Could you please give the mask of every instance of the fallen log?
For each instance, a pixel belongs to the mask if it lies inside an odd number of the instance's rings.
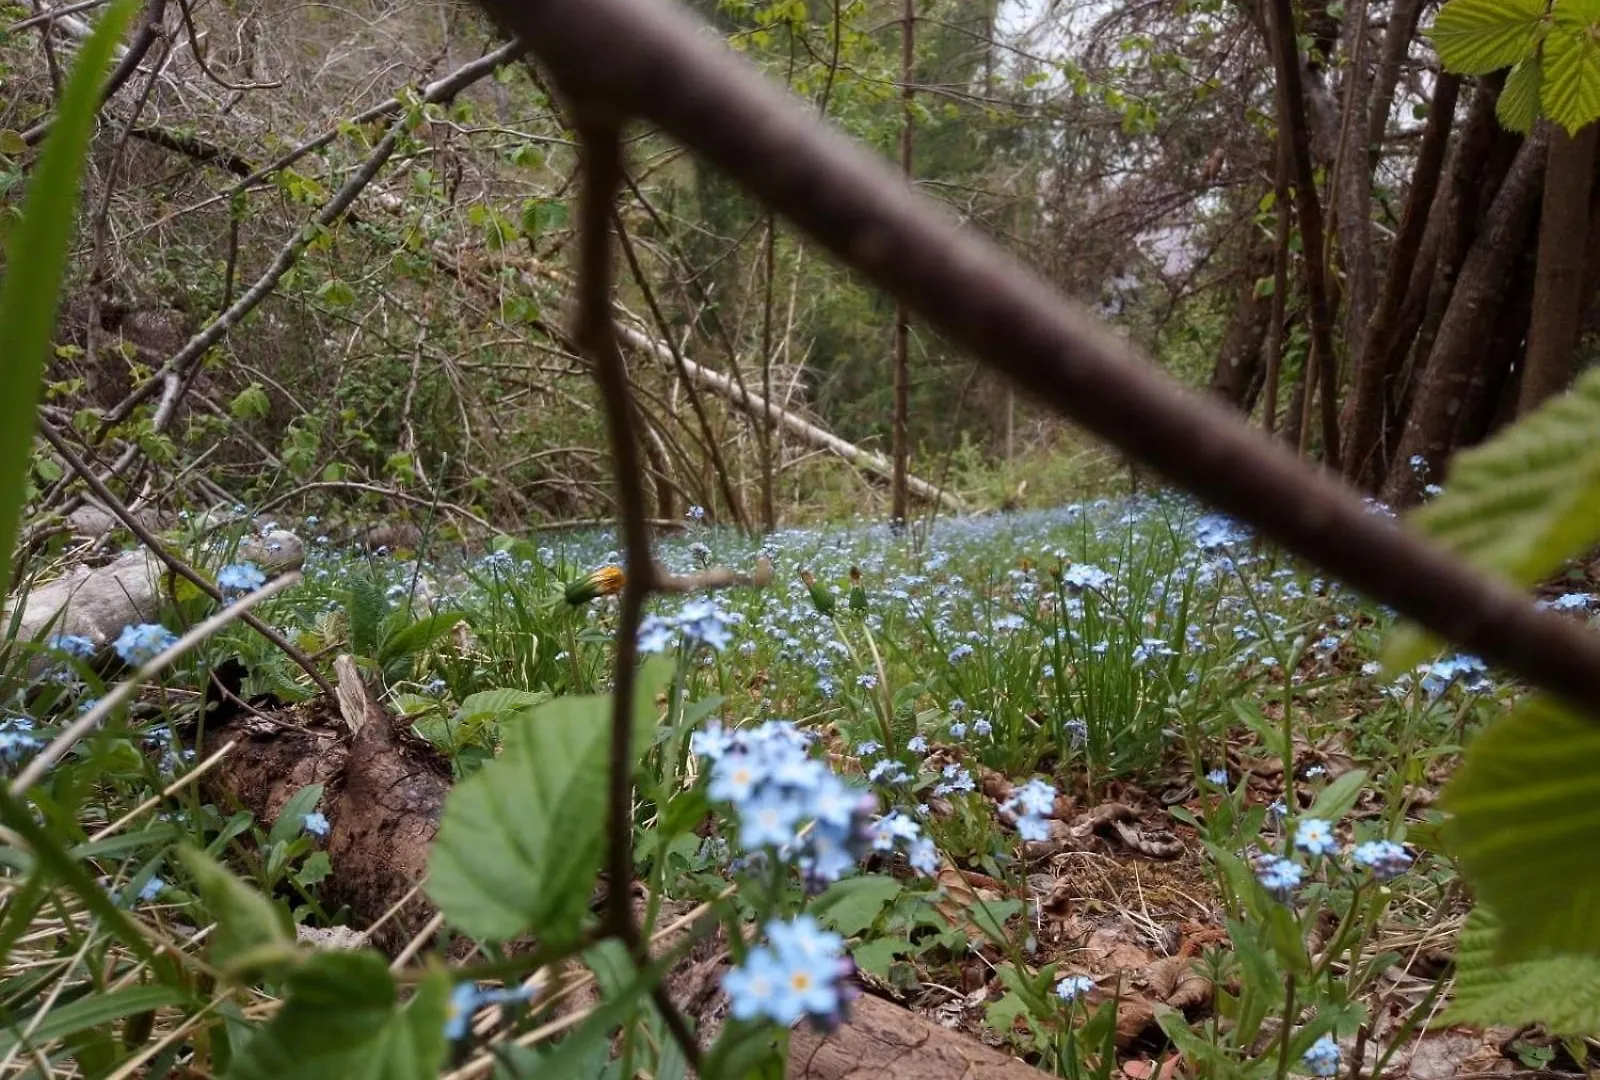
[[[208,746],[219,746],[233,740],[239,744],[202,780],[202,792],[219,806],[248,809],[262,827],[271,827],[295,793],[309,784],[325,785],[320,809],[330,824],[326,847],[332,871],[320,887],[320,897],[329,911],[348,906],[355,929],[365,932],[386,915],[390,916],[367,935],[372,945],[393,956],[429,922],[434,910],[415,888],[424,878],[429,846],[436,832],[451,785],[450,766],[434,749],[396,729],[402,724],[381,708],[349,655],[336,659],[338,713],[320,698],[274,717],[285,722],[267,724],[251,713],[239,713],[203,733]]]
[[[1049,1075],[957,1031],[950,1030],[904,1008],[875,997],[863,996],[852,1005],[848,1021],[826,1036],[803,1026],[794,1030],[790,1038],[790,1055],[786,1075],[789,1080],[963,1080],[980,1076],[987,1080],[1040,1080]]]
[[[683,367],[691,379],[755,419],[762,420],[768,416],[790,435],[812,447],[829,451],[859,469],[883,479],[892,479],[894,466],[888,457],[859,447],[781,407],[769,404],[764,397],[742,386],[735,379],[683,357]],[[619,336],[629,348],[651,355],[670,369],[674,364],[670,349],[663,343],[620,321],[615,325]],[[923,479],[908,476],[908,490],[926,501],[936,501],[952,513],[966,513],[966,506],[957,496]]]
[[[96,569],[79,565],[60,578],[32,588],[22,600],[15,640],[35,642],[56,634],[81,636],[90,640],[103,653],[126,625],[156,620],[166,600],[163,586],[170,573],[165,563],[146,549],[135,549]],[[240,542],[234,559],[253,562],[269,577],[301,566],[305,557],[301,541],[295,534],[283,530],[261,535],[251,535]],[[50,662],[41,655],[30,662],[32,671]],[[7,620],[13,615],[17,601],[13,598],[6,603]]]

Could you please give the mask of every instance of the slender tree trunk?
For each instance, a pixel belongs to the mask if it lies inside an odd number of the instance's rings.
[[[1421,475],[1437,476],[1449,451],[1459,415],[1466,406],[1469,383],[1504,302],[1507,289],[1535,219],[1546,162],[1547,138],[1542,130],[1526,140],[1487,214],[1485,223],[1466,258],[1420,381],[1383,493],[1384,501],[1397,508],[1413,504],[1421,494]],[[1412,457],[1420,457],[1426,466],[1420,470],[1410,466]]]
[[[1369,103],[1367,142],[1369,153],[1369,170],[1376,169],[1387,132],[1388,122],[1403,62],[1415,33],[1422,7],[1422,0],[1396,0],[1390,11],[1388,26],[1379,59],[1373,77]]]
[[[1346,404],[1343,426],[1345,437],[1342,456],[1347,480],[1365,489],[1376,485],[1372,465],[1379,457],[1379,443],[1384,412],[1384,383],[1402,306],[1437,194],[1459,90],[1459,77],[1445,73],[1439,77],[1398,232],[1391,247],[1382,287],[1371,318],[1365,327],[1353,327],[1350,343],[1353,352],[1354,386]]]
[[[892,495],[892,520],[898,524],[906,523],[909,514],[907,417],[909,405],[908,353],[909,349],[909,310],[902,301],[896,307],[893,365],[893,386],[894,398],[892,444],[893,472]],[[903,118],[900,139],[900,162],[903,173],[909,182],[913,169],[914,99],[913,83],[914,65],[915,0],[904,0],[903,13],[901,68]]]
[[[1338,467],[1337,365],[1332,343],[1331,316],[1325,275],[1326,263],[1321,206],[1315,182],[1291,0],[1273,0],[1270,19],[1274,41],[1273,51],[1278,83],[1278,124],[1289,131],[1295,189],[1294,201],[1298,212],[1305,268],[1312,344],[1309,366],[1319,372],[1324,460],[1332,468]]]
[[[773,351],[772,330],[775,281],[775,253],[776,217],[770,209],[767,213],[764,252],[764,288],[762,322],[762,398],[767,403],[765,413],[759,426],[762,476],[761,507],[763,532],[770,534],[776,527],[775,495],[775,425],[770,411],[773,399],[772,370]]]
[[[1335,168],[1336,188],[1331,198],[1335,205],[1340,261],[1345,273],[1344,306],[1347,350],[1365,334],[1376,301],[1377,285],[1371,221],[1372,175],[1364,109],[1370,95],[1371,78],[1368,53],[1368,0],[1351,0],[1347,8],[1345,35],[1350,56],[1345,88],[1343,120]]]
[[[1288,182],[1288,157],[1286,133],[1280,128],[1276,144],[1274,184],[1274,287],[1269,317],[1263,411],[1263,427],[1269,435],[1276,430],[1283,350],[1288,286],[1288,271],[1290,236]]]
[[[1217,357],[1210,383],[1210,393],[1235,408],[1244,409],[1252,386],[1257,384],[1272,309],[1271,298],[1260,294],[1257,281],[1272,263],[1274,252],[1266,238],[1254,229],[1245,256],[1242,278]]]
[[[1542,204],[1534,289],[1525,364],[1520,387],[1519,412],[1527,413],[1549,398],[1565,390],[1571,380],[1582,315],[1589,220],[1589,202],[1594,177],[1596,149],[1600,128],[1591,123],[1572,136],[1558,127],[1550,132],[1546,176]]]
[[[1478,444],[1486,438],[1496,417],[1502,410],[1502,400],[1509,386],[1514,405],[1521,379],[1525,374],[1525,350],[1536,286],[1534,270],[1535,254],[1524,251],[1510,277],[1510,283],[1493,331],[1467,381],[1465,400],[1452,435],[1452,447],[1458,450]]]

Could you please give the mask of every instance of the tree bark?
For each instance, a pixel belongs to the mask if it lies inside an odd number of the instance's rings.
[[[1564,391],[1571,381],[1582,316],[1589,223],[1589,202],[1594,176],[1596,147],[1600,128],[1591,123],[1572,136],[1558,126],[1550,132],[1546,175],[1541,212],[1532,309],[1518,407],[1520,414],[1530,412],[1545,400]]]
[[[1273,250],[1268,240],[1253,228],[1234,305],[1219,349],[1210,384],[1210,392],[1219,399],[1238,409],[1244,410],[1253,385],[1258,385],[1264,344],[1267,335],[1272,307],[1271,297],[1259,294],[1257,281],[1272,266]]]
[[[1369,6],[1367,0],[1352,0],[1347,7],[1345,35],[1350,56],[1346,79],[1344,113],[1335,172],[1337,177],[1334,197],[1339,253],[1345,276],[1345,339],[1347,347],[1361,338],[1371,318],[1377,291],[1376,267],[1372,241],[1372,174],[1363,105],[1369,101],[1372,78],[1367,55]]]
[[[1369,170],[1377,167],[1386,135],[1395,92],[1398,85],[1401,66],[1414,36],[1422,7],[1422,0],[1396,0],[1390,11],[1389,22],[1381,53],[1373,78],[1369,104],[1367,139],[1369,154]]]
[[[1537,210],[1537,197],[1546,167],[1547,137],[1542,130],[1525,141],[1486,216],[1485,226],[1475,240],[1462,267],[1424,371],[1382,496],[1393,507],[1409,506],[1419,498],[1423,481],[1418,474],[1437,475],[1452,445],[1457,420],[1466,404],[1468,385],[1485,342],[1491,334]],[[1425,470],[1411,468],[1410,459],[1419,456],[1425,463]]]
[[[1459,90],[1459,77],[1445,73],[1439,77],[1398,232],[1391,247],[1382,286],[1369,323],[1352,327],[1350,342],[1353,351],[1354,385],[1345,408],[1343,460],[1347,480],[1366,489],[1376,485],[1373,463],[1380,458],[1379,447],[1384,410],[1384,386],[1401,310],[1436,199]]]
[[[1287,128],[1294,172],[1295,202],[1300,226],[1307,288],[1312,344],[1310,365],[1319,371],[1324,460],[1332,468],[1338,467],[1337,366],[1332,344],[1331,313],[1328,298],[1322,210],[1316,187],[1292,8],[1289,0],[1273,0],[1270,20],[1274,41],[1273,54],[1277,70],[1278,92],[1278,124]]]
[[[1510,284],[1486,347],[1480,349],[1478,359],[1467,381],[1464,404],[1458,417],[1451,444],[1457,450],[1476,445],[1487,437],[1497,416],[1506,411],[1514,412],[1521,379],[1525,374],[1525,351],[1535,290],[1534,253],[1523,251],[1511,275]],[[1502,406],[1508,389],[1512,398],[1509,411]]]
[[[896,303],[893,366],[893,393],[894,397],[892,435],[893,478],[892,483],[892,521],[902,525],[909,517],[907,418],[909,403],[908,353],[909,349],[909,311],[903,300]],[[901,70],[903,115],[900,136],[900,163],[903,174],[909,184],[913,169],[914,103],[913,81],[914,65],[915,0],[904,0],[903,12]]]
[[[1288,178],[1289,171],[1287,143],[1284,133],[1280,130],[1276,139],[1274,178],[1274,251],[1273,260],[1274,288],[1269,316],[1263,410],[1263,427],[1269,435],[1276,430],[1284,340],[1288,285],[1288,269],[1290,240]]]

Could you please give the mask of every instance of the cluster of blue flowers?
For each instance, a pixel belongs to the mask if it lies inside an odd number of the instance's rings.
[[[686,603],[674,614],[648,614],[641,622],[637,644],[641,652],[660,653],[676,647],[680,639],[691,647],[703,644],[720,651],[732,641],[732,627],[738,620],[737,616],[725,611],[714,600],[696,599]]]
[[[1302,1065],[1314,1076],[1328,1078],[1338,1075],[1341,1056],[1340,1049],[1331,1035],[1323,1034],[1305,1052],[1302,1058]]]
[[[145,623],[126,625],[112,645],[124,663],[134,667],[142,666],[177,642],[177,636],[160,624]]]
[[[236,564],[225,566],[217,574],[217,585],[226,593],[247,593],[260,588],[265,584],[266,576],[254,563],[246,561]]]
[[[691,750],[711,765],[708,795],[735,808],[739,822],[738,844],[746,852],[769,851],[784,859],[792,859],[812,885],[825,885],[848,873],[874,844],[873,818],[878,805],[873,794],[849,785],[809,754],[811,739],[790,721],[772,720],[754,728],[728,730],[715,723],[691,736]]]
[[[838,934],[821,929],[812,917],[801,914],[789,922],[770,921],[765,928],[768,943],[751,948],[742,964],[725,974],[722,985],[729,998],[731,1014],[738,1020],[768,1019],[786,1027],[806,1018],[822,1030],[830,1030],[843,1020],[846,1008],[856,991],[849,979],[855,968],[843,951],[843,940]]]
[[[1015,789],[1011,797],[1002,805],[1002,809],[1015,815],[1017,833],[1025,841],[1048,841],[1050,833],[1048,819],[1053,813],[1056,790],[1052,785],[1037,779],[1032,779]]]
[[[1403,846],[1389,839],[1360,843],[1350,851],[1350,859],[1354,866],[1381,883],[1394,880],[1410,869],[1413,859]],[[1286,900],[1304,880],[1305,869],[1291,859],[1273,854],[1266,854],[1255,858],[1254,867],[1258,880],[1271,894]],[[1338,855],[1340,848],[1332,823],[1324,819],[1307,817],[1299,820],[1294,831],[1293,847],[1314,860]]]

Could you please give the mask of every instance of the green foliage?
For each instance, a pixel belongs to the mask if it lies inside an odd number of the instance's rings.
[[[195,882],[199,893],[219,925],[209,941],[212,961],[237,978],[243,979],[262,968],[276,968],[287,962],[292,952],[293,940],[286,928],[283,911],[234,875],[209,855],[191,846],[180,847],[179,855]]]
[[[904,888],[896,879],[882,875],[860,875],[843,879],[833,884],[815,901],[812,909],[825,923],[846,936],[857,935],[872,926],[887,905],[893,902]]]
[[[446,1045],[444,1034],[450,983],[444,972],[432,973],[407,1003],[401,1003],[385,957],[366,949],[356,952],[320,952],[308,957],[289,977],[287,998],[275,1016],[240,1048],[224,1080],[345,1080],[350,1077],[377,1080],[432,1080],[444,1060]]]
[[[1528,958],[1548,948],[1600,955],[1600,865],[1592,857],[1593,837],[1600,833],[1600,725],[1542,697],[1533,696],[1471,743],[1460,769],[1445,791],[1444,805],[1453,815],[1444,833],[1482,899],[1503,921],[1502,953],[1508,958]]]
[[[534,928],[544,944],[562,944],[576,937],[601,861],[606,816],[606,767],[609,744],[610,699],[603,696],[563,697],[509,717],[502,727],[505,744],[500,755],[452,791],[430,858],[427,893],[454,925],[477,937],[502,941]],[[641,753],[656,722],[654,695],[666,681],[667,671],[658,664],[641,670],[635,704],[635,751]]]
[[[13,1017],[8,1030],[0,1030],[0,1054],[9,1055],[18,1048],[19,1043],[24,1047],[43,1046],[95,1027],[138,1014],[185,1003],[186,995],[175,988],[161,985],[132,986],[86,997],[49,1010],[35,1025],[30,1017]],[[26,1040],[19,1038],[25,1030],[29,1033]]]
[[[1487,443],[1459,455],[1453,463],[1446,492],[1418,510],[1410,520],[1426,534],[1479,567],[1525,586],[1541,581],[1600,537],[1600,371],[1590,371],[1580,378],[1569,393],[1554,398]]]
[[[1441,9],[1429,33],[1447,70],[1466,75],[1488,74],[1518,63],[1530,54],[1545,24],[1545,0],[1450,0]]]
[[[1510,72],[1496,104],[1497,117],[1502,126],[1511,131],[1525,134],[1531,131],[1539,116],[1541,94],[1544,80],[1542,62],[1538,56],[1530,56],[1520,61]]]
[[[1545,955],[1508,963],[1500,959],[1501,924],[1490,909],[1480,904],[1469,915],[1456,943],[1453,1001],[1439,1021],[1444,1024],[1514,1025],[1519,1026],[1542,1024],[1555,1034],[1576,1036],[1600,1034],[1600,956],[1563,954]]]
[[[1600,43],[1595,38],[1600,26],[1600,5],[1593,0],[1561,0],[1553,6],[1553,23],[1543,45],[1545,75],[1542,96],[1543,105],[1550,118],[1572,132],[1600,118]]]
[[[22,220],[7,244],[7,270],[0,284],[0,429],[0,593],[9,589],[12,554],[24,493],[42,371],[56,319],[59,291],[71,238],[87,146],[99,104],[100,82],[123,30],[136,5],[134,0],[120,0],[108,8],[82,49],[62,93],[54,124],[28,186]]]

